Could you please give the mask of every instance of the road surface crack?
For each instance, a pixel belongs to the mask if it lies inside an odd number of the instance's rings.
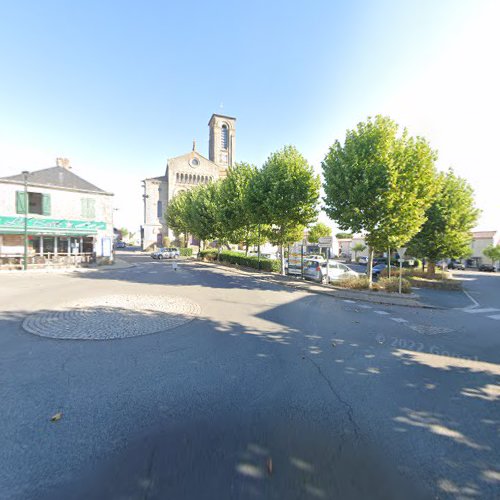
[[[328,377],[324,373],[321,368],[319,364],[309,357],[306,358],[316,367],[319,374],[327,384],[331,392],[339,402],[343,405],[346,410],[347,417],[351,425],[356,439],[359,439],[360,435],[360,429],[354,418],[354,414],[353,409],[351,404],[342,398],[338,392],[336,391]],[[343,431],[342,439],[345,437],[345,431]]]

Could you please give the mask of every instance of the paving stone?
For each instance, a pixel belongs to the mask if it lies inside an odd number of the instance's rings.
[[[81,339],[104,340],[139,336],[173,329],[194,319],[200,312],[200,306],[192,301],[183,297],[140,295],[107,295],[107,296],[82,299],[66,304],[56,311],[40,311],[25,318],[22,325],[25,330],[36,335],[58,339]]]

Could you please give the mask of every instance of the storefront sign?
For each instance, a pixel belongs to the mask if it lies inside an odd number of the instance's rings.
[[[27,223],[27,230],[28,234],[61,235],[90,235],[97,234],[97,230],[106,230],[106,222],[90,221],[79,221],[63,219],[39,219],[32,216],[28,216]],[[24,216],[10,217],[0,216],[0,233],[7,234],[19,234],[24,232]]]
[[[302,245],[297,243],[290,247],[288,258],[288,274],[293,275],[302,275]]]

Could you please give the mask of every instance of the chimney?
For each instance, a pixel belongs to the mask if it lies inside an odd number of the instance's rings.
[[[67,170],[71,170],[70,160],[66,158],[56,158],[56,166],[65,168]]]

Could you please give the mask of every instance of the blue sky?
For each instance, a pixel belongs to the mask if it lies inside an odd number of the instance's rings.
[[[194,137],[202,154],[208,155],[208,121],[213,111],[237,117],[236,158],[262,165],[269,153],[287,144],[295,144],[320,172],[319,165],[330,144],[369,115],[388,114],[415,134],[424,135],[440,153],[440,169],[452,166],[474,186],[483,215],[479,228],[500,229],[500,206],[492,180],[500,181],[495,120],[499,113],[498,34],[499,9],[494,0],[386,1],[233,2],[21,1],[4,3],[0,20],[0,51],[3,71],[0,80],[0,175],[53,166],[56,156],[70,157],[75,173],[116,194],[117,225],[136,228],[142,220],[140,179],[164,173],[166,159],[189,151]]]

